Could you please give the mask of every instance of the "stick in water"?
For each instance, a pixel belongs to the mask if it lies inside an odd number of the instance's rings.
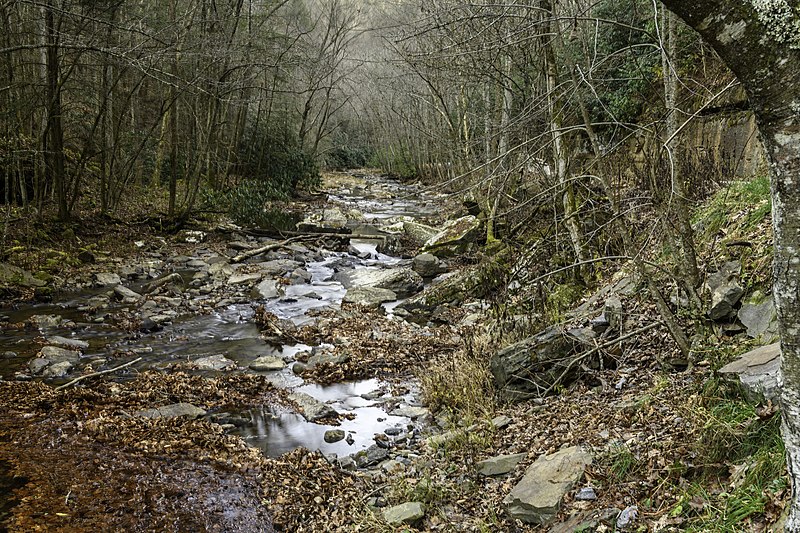
[[[142,356],[131,361],[117,367],[77,377],[71,381],[55,388],[56,391],[66,388],[88,378],[94,377],[105,374],[111,373],[129,366],[130,366],[142,360]]]

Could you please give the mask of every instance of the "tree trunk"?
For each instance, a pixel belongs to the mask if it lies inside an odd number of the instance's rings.
[[[774,296],[780,325],[783,380],[781,398],[784,440],[786,445],[788,467],[793,486],[790,512],[785,531],[800,531],[800,259],[800,148],[800,25],[800,17],[788,3],[772,2],[743,2],[739,0],[663,0],[665,5],[698,31],[717,52],[746,88],[758,123],[760,133],[772,171],[772,212],[774,231]]]
[[[63,138],[59,57],[59,31],[56,27],[53,7],[49,3],[44,8],[46,44],[46,68],[47,122],[45,156],[47,172],[53,183],[54,191],[58,209],[58,219],[62,221],[69,221],[69,212],[67,202],[65,174],[65,162]]]

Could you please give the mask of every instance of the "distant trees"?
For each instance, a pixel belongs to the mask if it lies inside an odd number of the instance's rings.
[[[205,0],[171,0],[167,2],[86,2],[48,0],[44,3],[23,0],[0,4],[0,159],[0,173],[5,201],[35,207],[43,214],[52,205],[56,217],[67,221],[80,201],[109,213],[126,201],[128,190],[164,183],[169,189],[169,215],[181,216],[196,207],[200,189],[221,190],[243,179],[299,181],[297,177],[275,176],[275,169],[246,163],[254,160],[248,142],[271,150],[296,150],[294,154],[268,156],[273,162],[307,158],[313,164],[336,125],[336,116],[346,101],[340,89],[357,65],[347,61],[347,51],[357,37],[358,8],[348,0],[232,0],[222,3]],[[297,142],[284,142],[283,133],[291,131]],[[280,136],[279,142],[258,140],[270,135]]]

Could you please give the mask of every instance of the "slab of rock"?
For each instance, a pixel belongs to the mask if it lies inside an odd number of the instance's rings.
[[[310,423],[327,417],[334,416],[338,414],[335,409],[324,403],[317,400],[308,394],[300,392],[294,392],[288,395],[289,400],[293,401],[300,407],[301,413]]]
[[[291,259],[278,259],[269,261],[258,263],[260,270],[267,276],[282,276],[294,270],[302,265],[302,263]]]
[[[761,291],[757,291],[744,300],[738,312],[738,318],[747,330],[747,336],[758,339],[767,344],[778,340],[778,328],[777,315],[773,300],[771,295],[764,295]]]
[[[451,256],[465,251],[474,243],[478,236],[480,225],[480,220],[471,214],[457,219],[447,221],[441,231],[426,241],[423,250],[438,256]]]
[[[228,285],[245,285],[252,284],[261,280],[263,274],[259,272],[254,273],[235,273],[230,276],[228,280]]]
[[[439,229],[416,222],[412,221],[404,221],[402,224],[404,233],[415,246],[423,246],[426,242],[439,233]]]
[[[41,373],[50,363],[48,360],[40,357],[36,357],[28,362],[28,369],[33,375],[37,375]]]
[[[345,352],[336,353],[328,351],[321,351],[316,353],[309,358],[306,364],[307,368],[313,368],[321,364],[331,364],[335,365],[342,364],[350,360],[351,356],[349,353]]]
[[[478,473],[484,476],[494,476],[506,474],[514,470],[519,462],[527,456],[527,453],[502,455],[478,462],[476,466]]]
[[[117,285],[121,283],[120,277],[115,273],[107,272],[102,273],[96,273],[94,276],[96,284],[101,286],[108,285]]]
[[[346,215],[337,207],[326,209],[321,213],[313,213],[309,215],[302,221],[298,222],[296,226],[299,231],[304,231],[326,233],[345,231],[348,219]]]
[[[423,417],[430,415],[430,411],[426,408],[422,407],[409,406],[397,408],[390,413],[394,416],[399,416],[413,419]]]
[[[259,357],[249,364],[249,368],[255,371],[274,371],[283,369],[286,365],[282,358],[275,356],[262,356]]]
[[[49,336],[45,338],[47,342],[52,345],[73,350],[81,350],[89,348],[89,343],[85,341],[77,339],[67,338],[60,336]]]
[[[60,325],[62,321],[62,317],[57,315],[33,315],[30,317],[30,321],[37,325],[40,328],[51,328],[56,327]]]
[[[65,376],[71,369],[74,365],[69,361],[61,361],[52,364],[48,366],[42,371],[42,376],[46,378],[59,378]]]
[[[7,263],[0,262],[0,286],[13,286],[15,285],[25,287],[42,287],[46,285],[46,282],[35,277],[28,271]]]
[[[397,300],[397,294],[391,290],[375,287],[354,287],[348,289],[344,297],[343,301],[347,303],[352,303],[372,308],[378,308],[382,303]]]
[[[432,254],[428,253],[422,253],[413,258],[412,269],[423,277],[431,278],[446,271],[439,258]]]
[[[271,279],[267,279],[257,284],[251,291],[251,297],[258,299],[269,299],[283,297],[284,292],[280,284],[275,280]]]
[[[387,508],[383,512],[384,520],[391,525],[399,525],[404,524],[411,525],[425,517],[425,505],[420,502],[407,502],[402,504]]]
[[[222,354],[208,356],[199,358],[191,362],[191,366],[196,369],[200,370],[221,371],[232,370],[236,367],[236,363],[226,357]]]
[[[192,404],[182,402],[180,403],[166,405],[161,407],[137,411],[134,415],[148,418],[184,418],[195,419],[206,415],[206,411]]]
[[[43,346],[37,356],[45,359],[52,363],[68,361],[74,364],[80,359],[80,353],[74,350],[62,348],[57,346]]]
[[[744,290],[739,283],[738,278],[741,271],[741,264],[735,260],[722,265],[719,270],[709,276],[706,285],[711,295],[711,305],[709,309],[709,317],[713,320],[719,320],[727,318],[735,314],[734,307],[742,297]]]
[[[375,444],[373,444],[366,449],[358,452],[353,455],[354,460],[359,468],[365,468],[369,466],[377,464],[388,457],[389,451],[386,449]]]
[[[134,303],[142,299],[143,297],[142,295],[122,285],[117,285],[114,289],[114,294],[121,300],[125,303]]]
[[[423,280],[421,276],[409,268],[399,267],[401,268],[377,269],[360,269],[341,272],[335,275],[335,279],[343,284],[345,288],[364,287],[373,287],[391,290],[399,296],[406,296],[419,292],[423,286]]]
[[[556,517],[564,497],[582,477],[585,469],[592,461],[592,456],[576,445],[559,451],[553,454],[541,456],[527,469],[523,478],[511,491],[503,501],[505,509],[510,517],[526,523],[547,524]]]
[[[781,356],[780,342],[757,348],[742,355],[718,371],[723,378],[740,383],[746,394],[752,401],[777,400],[780,394],[779,384],[780,378]]]

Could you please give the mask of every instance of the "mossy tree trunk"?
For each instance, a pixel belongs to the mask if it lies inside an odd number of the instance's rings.
[[[788,467],[793,486],[790,512],[785,531],[800,531],[800,185],[800,63],[800,10],[796,6],[798,2],[743,0],[663,0],[665,5],[699,32],[717,52],[746,88],[758,123],[760,133],[772,171],[772,211],[774,231],[774,296],[780,324],[783,383],[781,396],[784,440],[786,445]]]

